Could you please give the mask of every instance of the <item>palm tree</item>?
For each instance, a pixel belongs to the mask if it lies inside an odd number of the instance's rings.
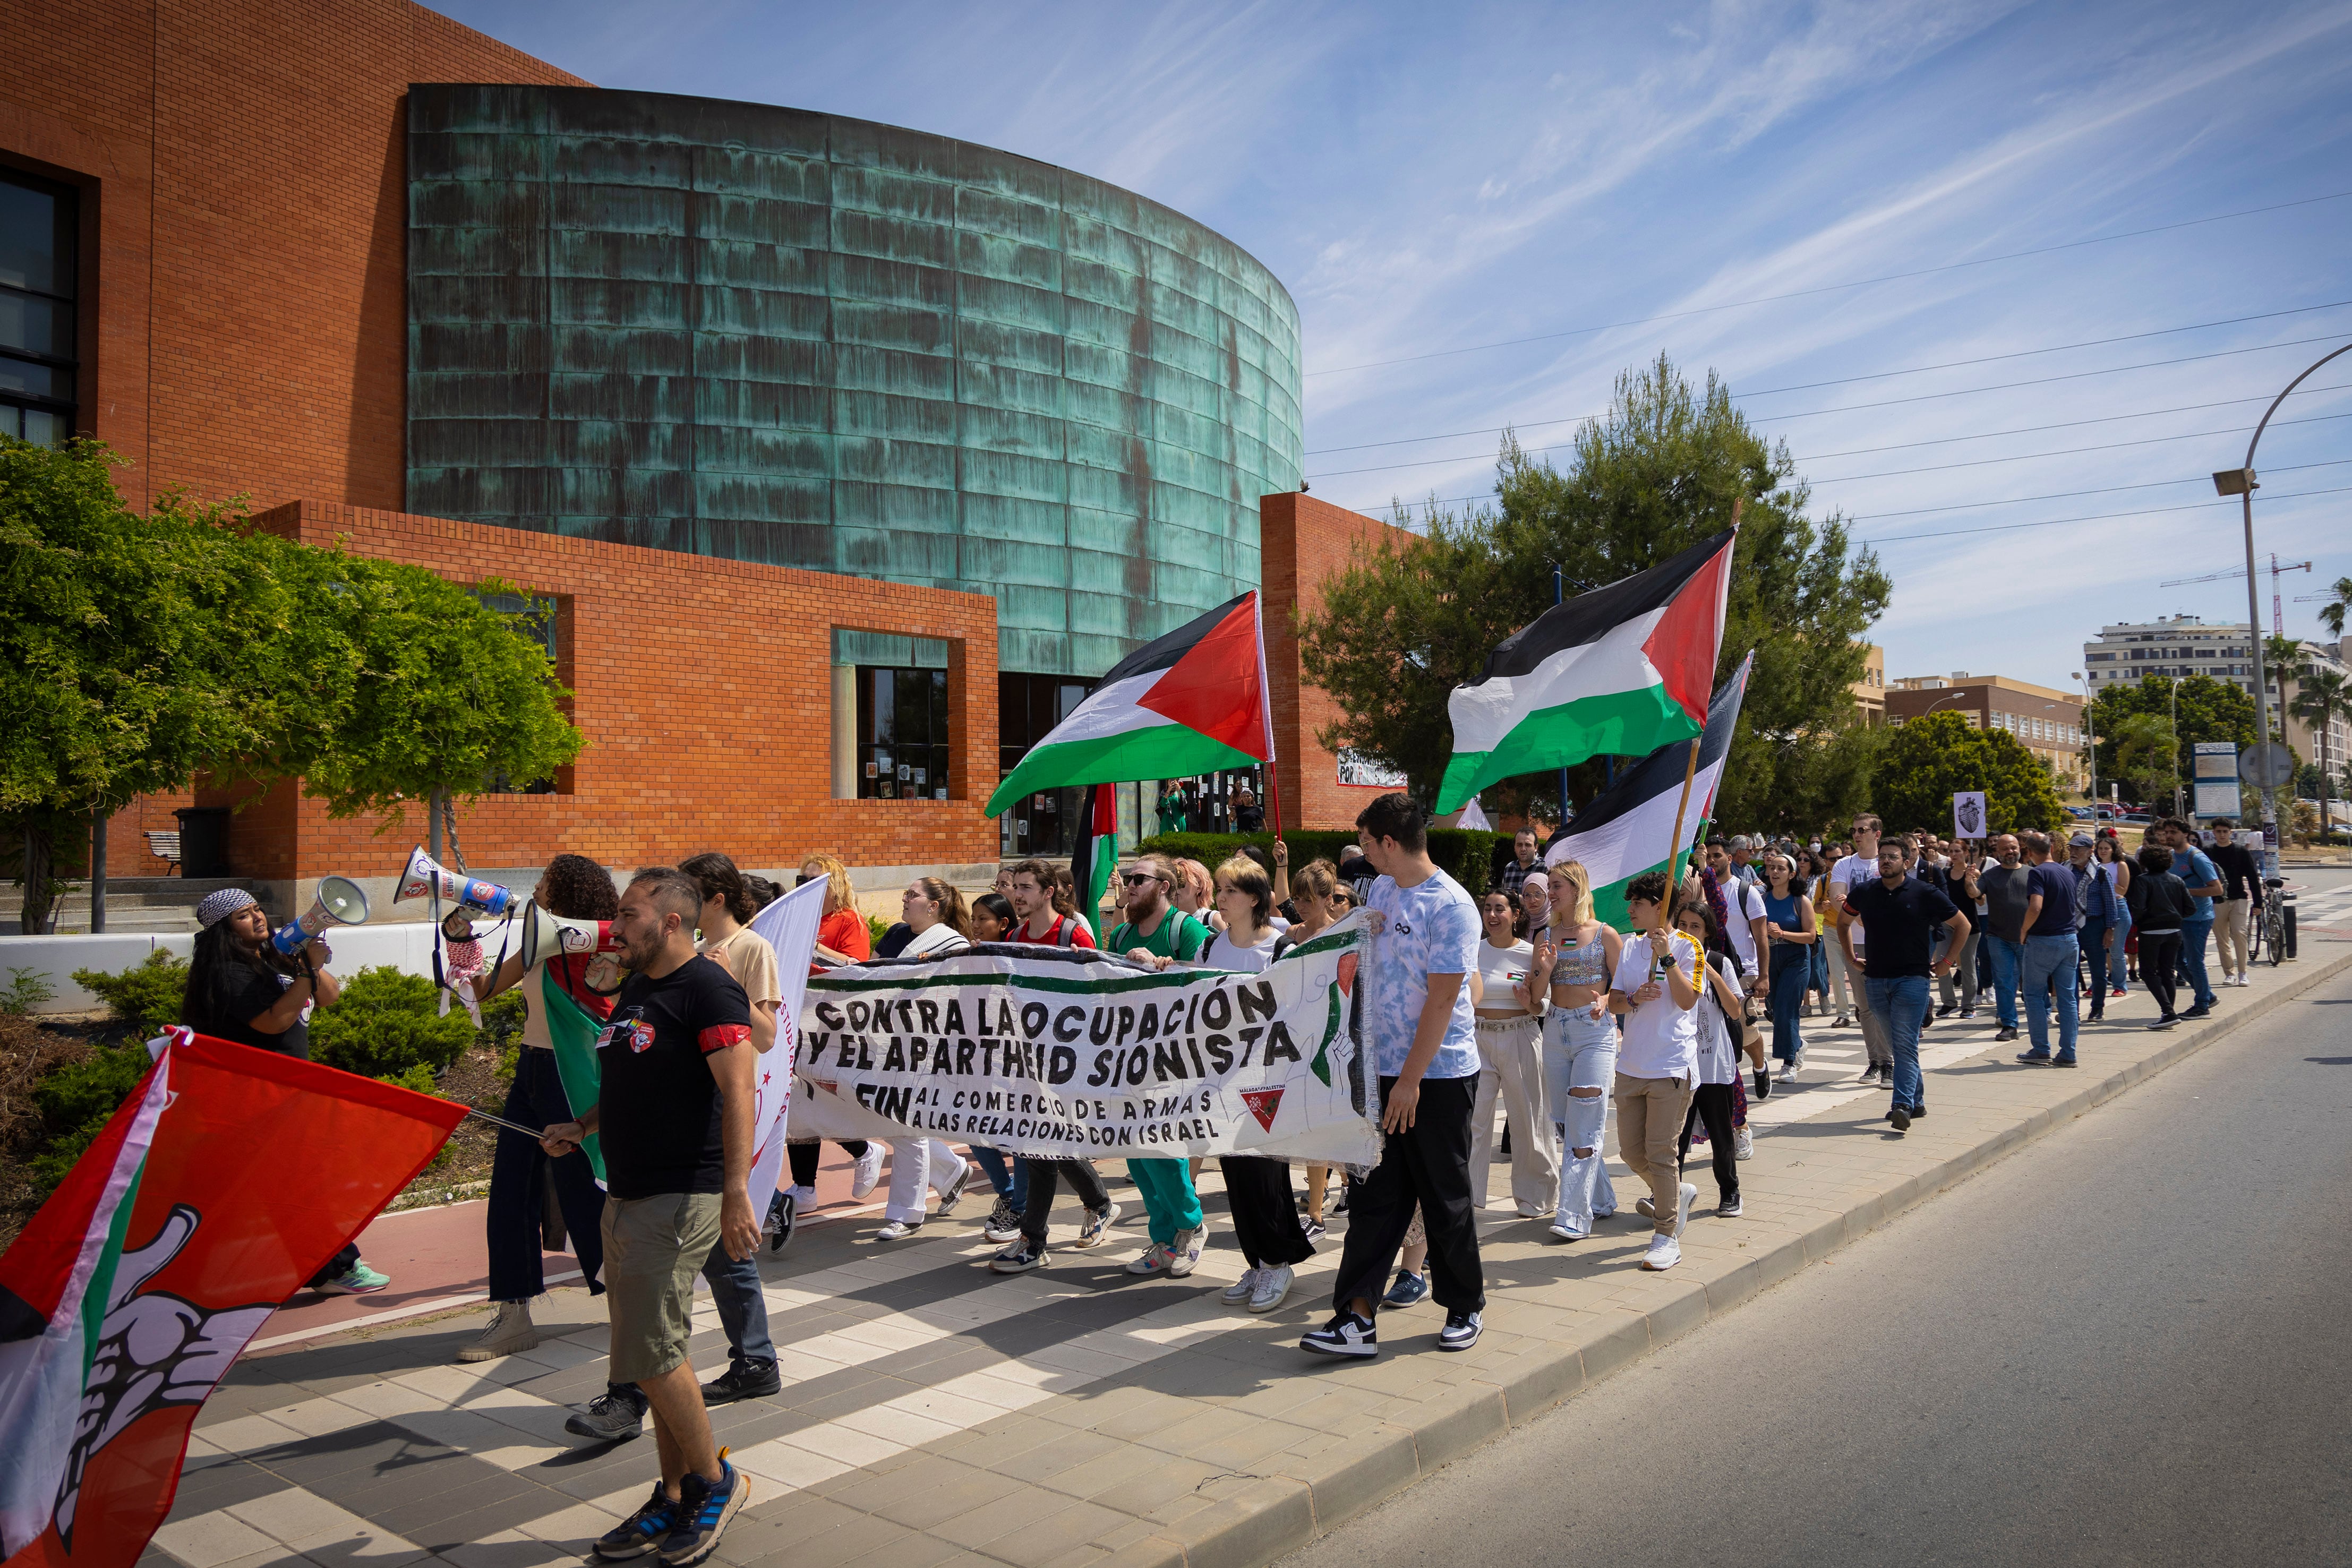
[[[2334,719],[2352,712],[2352,692],[2344,674],[2331,671],[2311,671],[2302,678],[2293,712],[2311,725],[2317,737],[2319,755],[2321,843],[2333,842],[2332,819],[2329,813],[2331,760],[2328,745],[2329,727]]]
[[[2341,637],[2345,632],[2347,609],[2352,609],[2352,576],[2337,579],[2328,591],[2331,597],[2316,612],[2319,620],[2335,635]]]
[[[2299,677],[2308,658],[2299,640],[2274,634],[2263,639],[2263,657],[2267,672],[2276,683],[2278,732],[2276,737],[2263,736],[2261,740],[2284,739],[2286,732],[2285,721],[2289,705],[2288,682],[2291,677]]]

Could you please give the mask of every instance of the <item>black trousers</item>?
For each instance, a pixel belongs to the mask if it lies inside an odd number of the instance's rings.
[[[1730,1084],[1701,1084],[1696,1086],[1680,1138],[1678,1165],[1686,1166],[1695,1127],[1703,1120],[1708,1135],[1714,1174],[1722,1200],[1728,1201],[1739,1197],[1736,1162],[1735,1130],[1732,1124],[1734,1086]]]
[[[1026,1158],[1027,1202],[1020,1225],[1024,1239],[1042,1247],[1046,1239],[1050,1214],[1060,1177],[1067,1176],[1072,1188],[1088,1210],[1099,1210],[1109,1201],[1108,1192],[1090,1160]]]
[[[1266,1268],[1298,1264],[1313,1255],[1312,1244],[1307,1240],[1293,1198],[1288,1165],[1279,1160],[1247,1156],[1220,1156],[1219,1161],[1236,1239],[1250,1268]]]
[[[1375,1312],[1417,1205],[1424,1219],[1432,1295],[1449,1312],[1484,1310],[1483,1276],[1472,1209],[1469,1159],[1475,1076],[1423,1082],[1413,1128],[1386,1136],[1381,1161],[1355,1189],[1333,1299],[1335,1312],[1348,1311],[1352,1301],[1365,1298]],[[1383,1103],[1397,1081],[1386,1076],[1381,1081]]]
[[[601,1218],[605,1197],[584,1155],[550,1157],[534,1139],[504,1128],[498,1131],[485,1221],[490,1300],[495,1302],[524,1301],[543,1293],[542,1184],[551,1181],[572,1250],[592,1295],[603,1294]],[[572,1119],[551,1050],[527,1046],[519,1054],[517,1070],[502,1113],[505,1119],[526,1126],[541,1126]]]
[[[2152,997],[2158,1001],[2164,1019],[2176,1017],[2177,965],[2183,940],[2179,931],[2158,934],[2141,933],[2138,937],[2138,973]]]
[[[819,1141],[788,1144],[787,1157],[793,1186],[814,1186],[820,1167],[822,1145]],[[861,1140],[840,1142],[839,1146],[854,1159],[864,1157],[867,1145]]]

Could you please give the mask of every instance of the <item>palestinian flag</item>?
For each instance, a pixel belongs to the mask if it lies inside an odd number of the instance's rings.
[[[576,1118],[600,1097],[601,1065],[595,1044],[614,1006],[613,992],[620,984],[617,965],[601,950],[595,953],[565,953],[551,956],[540,965],[537,976],[526,977],[521,990],[544,1027],[571,1113]],[[601,1187],[605,1178],[600,1134],[591,1134],[581,1147]],[[599,923],[599,941],[610,940],[604,934],[608,923]]]
[[[1118,859],[1116,798],[1112,783],[1100,783],[1090,789],[1071,864],[1073,881],[1079,900],[1080,911],[1098,947],[1104,939],[1101,905]]]
[[[7,1568],[132,1568],[171,1509],[191,1428],[205,1398],[278,1305],[301,1287],[440,1150],[464,1107],[368,1078],[173,1029],[155,1043],[157,1061],[0,1260],[0,1544]]]
[[[1573,859],[1589,873],[1598,919],[1628,930],[1624,887],[1635,876],[1648,871],[1668,871],[1668,861],[1697,840],[1713,808],[1753,660],[1752,653],[1710,703],[1703,736],[1672,744],[1644,758],[1582,810],[1553,841],[1544,859],[1549,866]],[[1700,750],[1683,822],[1682,843],[1674,843],[1675,821],[1695,743]]]
[[[1455,747],[1438,790],[1437,813],[1453,812],[1491,782],[1572,765],[1596,755],[1641,756],[1699,733],[1705,725],[1726,611],[1736,528],[1698,543],[1655,567],[1557,605],[1496,647],[1480,681],[1454,689],[1448,702]]]
[[[992,818],[1032,792],[1067,787],[1184,777],[1267,761],[1274,754],[1264,656],[1259,595],[1252,590],[1139,649],[1113,667],[1090,696],[1028,753],[995,789],[984,810]]]

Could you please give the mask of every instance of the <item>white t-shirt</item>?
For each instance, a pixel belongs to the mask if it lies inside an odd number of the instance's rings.
[[[1752,883],[1736,877],[1721,884],[1730,919],[1730,929],[1725,934],[1748,977],[1755,977],[1759,972],[1751,921],[1766,918],[1767,914],[1762,893]]]
[[[1836,913],[1851,890],[1879,878],[1875,854],[1866,857],[1857,853],[1842,858],[1831,868],[1830,878],[1832,899],[1831,917],[1834,925]],[[1851,931],[1853,951],[1859,955],[1864,951],[1864,943],[1862,924],[1855,920]]]
[[[915,936],[898,955],[901,958],[938,957],[967,950],[971,946],[969,939],[953,930],[951,926],[943,923],[935,925]]]
[[[1241,973],[1262,973],[1271,963],[1276,944],[1284,936],[1281,931],[1267,927],[1262,929],[1260,939],[1250,946],[1241,946],[1233,940],[1229,932],[1220,932],[1202,949],[1198,962],[1200,967],[1214,970]]]
[[[1654,1000],[1637,1005],[1626,1015],[1616,1070],[1626,1076],[1643,1079],[1695,1078],[1697,1065],[1697,1007],[1677,1008],[1669,986]],[[1611,988],[1630,997],[1653,978],[1652,937],[1646,933],[1625,940]],[[1695,967],[1700,959],[1697,946],[1686,934],[1675,932],[1670,950],[1673,962],[1689,977],[1705,982]]]
[[[1729,1084],[1738,1079],[1739,1052],[1737,1041],[1744,1030],[1735,1031],[1711,983],[1703,985],[1696,1012],[1698,1082],[1705,1084]],[[1711,962],[1723,963],[1719,956]]]
[[[1532,943],[1521,940],[1507,947],[1500,947],[1482,939],[1478,950],[1478,969],[1484,991],[1477,1004],[1482,1009],[1495,1009],[1522,1008],[1512,988],[1526,981],[1534,952]]]

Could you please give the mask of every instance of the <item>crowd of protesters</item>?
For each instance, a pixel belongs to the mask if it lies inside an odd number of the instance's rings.
[[[1377,1355],[1379,1312],[1436,1299],[1442,1351],[1477,1343],[1486,1296],[1475,1215],[1496,1199],[1494,1165],[1507,1160],[1508,1204],[1561,1244],[1591,1239],[1620,1208],[1604,1149],[1611,1118],[1649,1238],[1640,1268],[1675,1268],[1698,1190],[1684,1175],[1696,1147],[1712,1166],[1718,1218],[1743,1213],[1738,1166],[1753,1153],[1748,1105],[1807,1073],[1806,1029],[1861,1027],[1864,1085],[1886,1090],[1894,1135],[1927,1113],[1920,1043],[1939,1019],[1974,1019],[1990,993],[1997,1043],[2025,1040],[2019,1064],[2075,1067],[2084,1030],[2136,977],[2158,1004],[2152,1030],[2210,1013],[2220,987],[2243,986],[2260,868],[2224,822],[2207,841],[2184,820],[2158,822],[2135,853],[2110,831],[2000,833],[1980,843],[1884,831],[1875,816],[1855,817],[1845,843],[1710,837],[1680,887],[1652,872],[1622,886],[1624,930],[1599,917],[1584,865],[1544,862],[1535,833],[1521,831],[1476,900],[1431,859],[1423,809],[1400,793],[1368,806],[1348,852],[1291,871],[1286,846],[1250,847],[1219,865],[1147,852],[1126,864],[1100,946],[1135,964],[1254,973],[1359,908],[1382,946],[1364,988],[1364,1051],[1380,1082],[1381,1156],[1366,1168],[1304,1165],[1239,1155],[1217,1162],[1242,1272],[1222,1300],[1254,1313],[1282,1307],[1332,1218],[1349,1218],[1326,1321],[1300,1346],[1326,1356]],[[782,889],[714,851],[639,872],[625,886],[584,856],[557,855],[533,891],[551,914],[609,926],[601,952],[485,967],[460,915],[446,929],[467,1005],[520,988],[529,1009],[504,1119],[542,1134],[499,1133],[485,1221],[493,1320],[458,1357],[486,1361],[533,1347],[544,1232],[556,1210],[591,1294],[607,1296],[613,1339],[605,1393],[572,1413],[567,1429],[599,1443],[656,1428],[662,1478],[646,1502],[598,1542],[598,1555],[699,1562],[749,1492],[714,1438],[706,1406],[776,1393],[781,1385],[756,1252],[783,1246],[815,1194],[822,1148],[793,1144],[788,1181],[761,1207],[748,1190],[757,1061],[780,1038],[778,956],[749,923]],[[902,1242],[953,1210],[977,1175],[994,1197],[981,1228],[1002,1274],[1045,1265],[1054,1198],[1066,1181],[1081,1205],[1071,1247],[1101,1247],[1122,1215],[1091,1159],[1033,1158],[913,1136],[843,1145],[857,1200],[890,1178],[877,1242]],[[929,875],[903,889],[898,923],[873,938],[840,859],[820,852],[802,862],[800,880],[828,877],[814,966],[945,959],[980,942],[1096,947],[1067,866],[1022,860],[977,898]],[[324,940],[281,956],[251,894],[227,889],[205,900],[183,1019],[211,1035],[306,1057],[308,1019],[340,995]],[[1147,1241],[1128,1273],[1186,1277],[1210,1243],[1195,1160],[1128,1160]],[[584,1105],[558,1072],[550,1017],[570,1008],[600,1029],[601,1091]],[[699,1383],[686,1355],[695,1279],[707,1282],[730,1351],[727,1372]],[[328,1292],[380,1290],[387,1281],[348,1247],[311,1283]]]

